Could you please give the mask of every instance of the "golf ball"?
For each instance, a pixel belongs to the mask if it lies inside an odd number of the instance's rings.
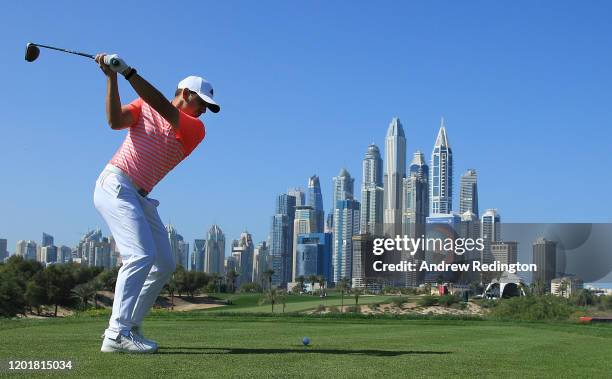
[[[310,343],[310,339],[308,337],[304,337],[302,341],[304,345],[308,345]]]

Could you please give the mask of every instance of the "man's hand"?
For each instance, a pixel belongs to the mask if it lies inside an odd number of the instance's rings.
[[[125,62],[125,61],[116,54],[110,55],[104,55],[103,61],[111,70],[117,73],[121,73],[123,76],[127,73],[130,68]]]
[[[102,53],[96,55],[95,60],[98,64],[100,68],[106,76],[110,77],[112,76],[116,78],[116,71],[113,71],[110,66],[106,63],[105,62],[105,58],[108,54]]]

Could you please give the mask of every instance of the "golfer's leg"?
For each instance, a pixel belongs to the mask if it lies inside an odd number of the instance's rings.
[[[112,313],[105,335],[115,340],[119,334],[127,335],[134,324],[132,317],[138,296],[141,291],[143,284],[154,262],[155,256],[155,245],[152,234],[136,192],[128,181],[121,177],[111,173],[102,181],[98,180],[94,194],[94,202],[98,210],[107,223],[120,251],[123,264],[119,271],[115,289],[115,294]]]
[[[133,320],[136,326],[140,326],[144,318],[155,302],[159,294],[174,272],[176,266],[170,245],[167,231],[161,220],[157,211],[158,201],[153,199],[141,198],[144,212],[152,232],[153,237],[156,247],[156,253],[155,262],[143,286],[134,310]]]

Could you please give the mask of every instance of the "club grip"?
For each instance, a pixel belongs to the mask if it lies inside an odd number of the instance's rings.
[[[118,66],[121,64],[119,59],[108,55],[104,57],[104,63],[111,66]]]

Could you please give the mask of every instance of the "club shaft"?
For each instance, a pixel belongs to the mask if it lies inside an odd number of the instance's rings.
[[[73,54],[82,56],[87,57],[91,59],[95,59],[95,56],[90,54],[79,52],[69,50],[41,44],[32,44],[39,47],[41,47],[46,48]]]

